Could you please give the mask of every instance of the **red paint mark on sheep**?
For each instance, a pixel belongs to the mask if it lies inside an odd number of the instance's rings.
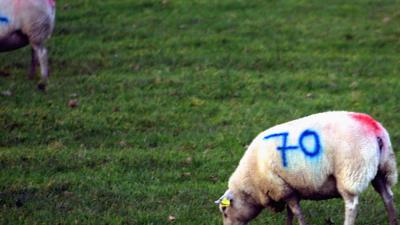
[[[355,114],[351,114],[352,119],[353,118],[362,124],[366,127],[371,130],[376,134],[380,133],[382,129],[381,125],[370,116],[366,114],[358,113],[353,113]]]

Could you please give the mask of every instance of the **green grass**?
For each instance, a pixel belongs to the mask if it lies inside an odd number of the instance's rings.
[[[261,131],[273,125],[313,113],[329,110],[345,110],[366,112],[379,119],[390,132],[394,148],[398,149],[400,138],[399,122],[400,77],[399,1],[319,1],[171,0],[84,0],[58,0],[57,5],[57,21],[55,33],[48,43],[52,76],[46,94],[34,90],[36,83],[26,79],[30,61],[28,48],[0,54],[0,71],[7,72],[12,76],[0,77],[0,91],[11,91],[11,96],[0,95],[0,224],[221,224],[220,214],[213,202],[225,191],[228,179],[251,140]],[[306,220],[311,224],[326,224],[329,219],[336,224],[343,224],[343,204],[340,199],[321,202],[304,201],[302,205]],[[386,214],[379,197],[370,189],[362,195],[361,207],[356,223],[366,225],[387,224]],[[263,212],[253,224],[284,224],[285,215]],[[79,106],[73,109],[67,106],[70,99],[79,99]],[[400,199],[400,188],[395,187],[395,198]],[[167,221],[170,214],[177,218],[174,222]],[[400,200],[396,204],[400,209]]]

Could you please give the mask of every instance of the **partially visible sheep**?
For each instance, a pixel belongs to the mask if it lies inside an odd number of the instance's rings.
[[[259,214],[263,208],[271,208],[276,211],[281,211],[287,208],[287,225],[291,225],[294,215],[298,220],[300,225],[306,224],[300,209],[299,200],[304,199],[320,200],[338,197],[342,197],[345,203],[345,225],[353,225],[356,218],[359,194],[366,189],[370,182],[383,199],[388,215],[390,225],[397,225],[396,213],[391,188],[397,181],[397,173],[395,157],[388,134],[384,127],[366,114],[347,112],[327,112],[309,116],[273,127],[259,134],[252,142],[229,181],[229,188],[217,202],[223,215],[224,225],[244,225]]]
[[[54,27],[55,19],[55,0],[0,0],[0,52],[14,50],[25,46],[29,44],[32,46],[32,59],[30,72],[28,78],[33,79],[35,74],[37,61],[39,62],[41,70],[41,80],[38,86],[39,89],[44,90],[48,82],[48,75],[49,77],[47,50],[44,45],[45,41],[51,36]]]

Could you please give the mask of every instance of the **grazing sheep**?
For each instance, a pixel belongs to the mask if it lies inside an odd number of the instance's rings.
[[[50,37],[54,27],[55,19],[55,0],[0,0],[0,52],[14,50],[25,46],[29,44],[32,46],[31,67],[28,78],[32,80],[35,74],[37,61],[39,62],[41,70],[41,79],[38,86],[39,90],[44,90],[47,84],[49,74],[48,67],[47,50],[44,45],[45,41]]]
[[[397,173],[395,157],[388,134],[384,127],[366,114],[349,112],[326,112],[313,115],[275,126],[259,134],[252,142],[229,181],[229,188],[221,198],[216,202],[223,215],[224,225],[244,225],[259,214],[263,208],[270,208],[276,211],[281,211],[287,208],[287,225],[291,225],[294,215],[298,220],[300,225],[306,224],[300,209],[299,201],[302,199],[319,200],[339,197],[343,198],[345,205],[344,225],[353,225],[356,218],[359,194],[366,189],[370,182],[383,199],[388,215],[390,225],[397,225],[396,213],[391,188],[397,181]]]

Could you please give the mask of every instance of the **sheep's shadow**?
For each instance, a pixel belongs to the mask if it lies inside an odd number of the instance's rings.
[[[0,77],[9,77],[11,74],[9,72],[0,70]]]

